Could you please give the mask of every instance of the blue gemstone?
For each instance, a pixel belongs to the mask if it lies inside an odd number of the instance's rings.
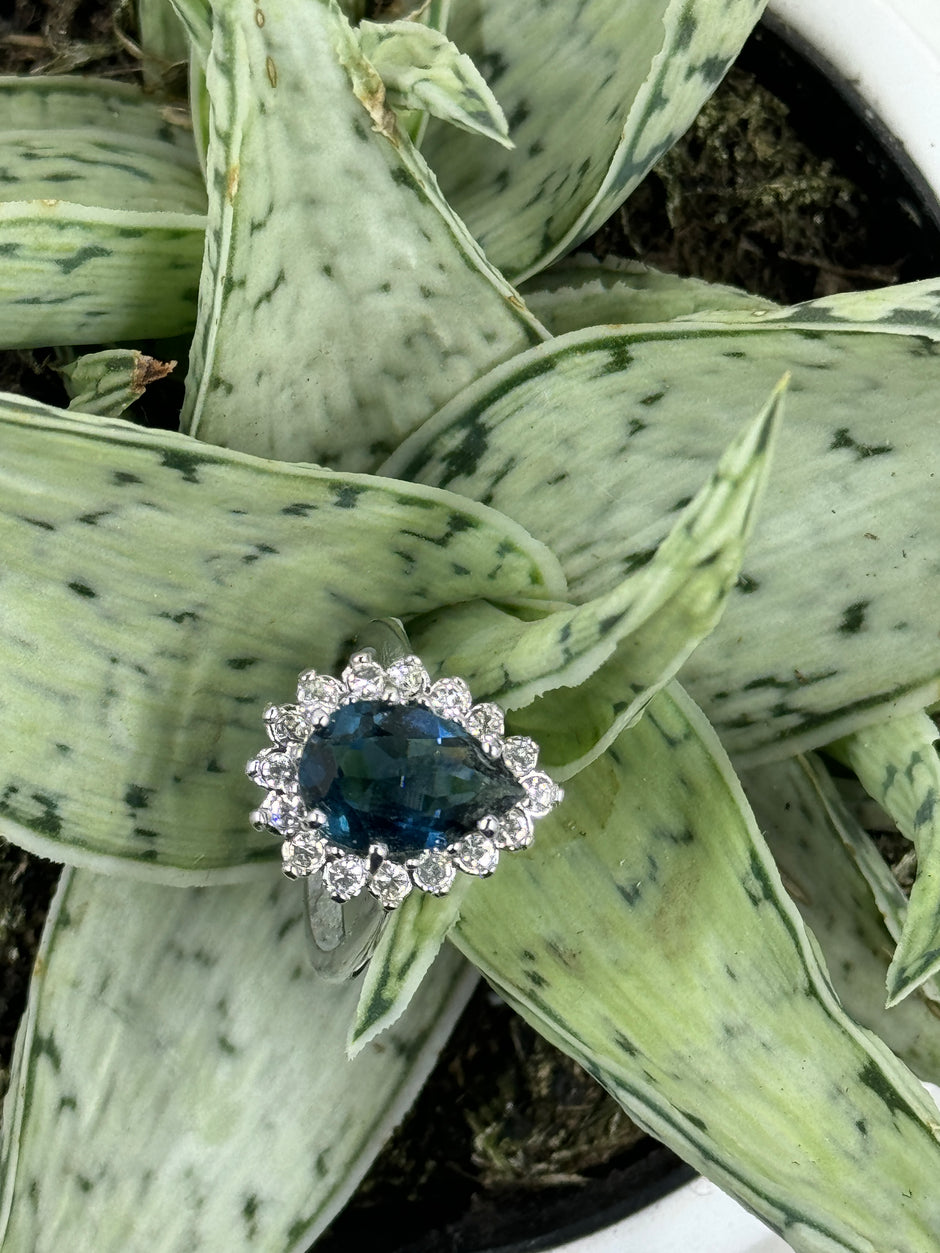
[[[526,796],[524,790],[502,762],[489,759],[471,734],[455,722],[415,705],[392,705],[382,701],[356,701],[335,712],[327,726],[310,737],[303,748],[299,766],[299,792],[308,808],[318,807],[328,815],[326,835],[343,850],[363,855],[373,843],[384,843],[393,857],[417,857],[424,849],[438,848],[469,829],[485,814],[500,815]]]

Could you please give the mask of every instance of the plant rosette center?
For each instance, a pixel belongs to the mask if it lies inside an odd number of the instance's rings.
[[[281,837],[283,870],[291,879],[320,874],[331,898],[345,902],[367,889],[387,909],[397,908],[415,888],[441,897],[450,890],[459,872],[483,878],[495,871],[501,853],[522,850],[532,842],[534,823],[562,800],[563,792],[538,766],[538,747],[530,738],[505,736],[502,709],[489,702],[474,704],[467,683],[456,677],[432,681],[419,659],[411,654],[385,667],[369,651],[355,654],[339,678],[309,670],[299,676],[296,703],[268,708],[263,717],[272,744],[246,765],[247,774],[268,793],[251,817],[252,825]]]

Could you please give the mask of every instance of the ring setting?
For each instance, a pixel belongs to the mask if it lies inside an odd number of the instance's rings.
[[[311,880],[318,875],[322,892],[340,904],[369,893],[385,913],[399,907],[415,890],[443,897],[461,874],[486,878],[496,869],[501,856],[530,846],[535,822],[559,804],[564,792],[538,765],[539,747],[528,737],[505,735],[503,710],[492,702],[474,703],[467,683],[457,676],[432,680],[418,656],[402,652],[383,665],[371,647],[353,653],[339,678],[307,669],[299,676],[295,703],[267,707],[262,717],[271,743],[245,766],[248,776],[267,793],[249,819],[254,827],[280,836],[283,871],[289,878]]]

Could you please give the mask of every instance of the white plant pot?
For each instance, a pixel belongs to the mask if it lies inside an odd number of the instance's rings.
[[[825,72],[882,139],[931,212],[940,219],[940,3],[936,0],[770,0],[769,11],[774,28],[817,68]],[[606,1228],[555,1247],[555,1253],[789,1253],[791,1246],[707,1180],[698,1178],[641,1211]],[[940,1103],[940,1089],[928,1085],[934,1098]]]
[[[940,7],[935,0],[770,0],[768,12],[776,29],[797,46],[800,52],[830,76],[841,93],[857,104],[935,214],[940,203]]]

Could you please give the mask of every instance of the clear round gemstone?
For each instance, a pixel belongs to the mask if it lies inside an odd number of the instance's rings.
[[[298,681],[297,698],[300,705],[309,706],[335,708],[339,706],[344,695],[344,688],[339,680],[329,675],[321,675],[312,670],[302,673]]]
[[[493,840],[480,832],[472,832],[451,846],[449,850],[459,868],[466,873],[482,877],[491,874],[498,864],[499,852]]]
[[[531,817],[522,809],[514,808],[504,815],[500,821],[499,827],[494,837],[494,842],[501,848],[509,850],[516,850],[528,847],[533,841],[533,823]]]
[[[472,704],[472,697],[468,686],[461,678],[449,677],[437,681],[431,687],[427,697],[427,706],[440,715],[451,719],[462,720],[470,711]]]
[[[356,701],[380,698],[385,694],[387,683],[386,671],[383,666],[373,660],[359,659],[350,662],[343,672],[342,679],[350,694],[347,699]]]
[[[486,702],[473,706],[467,718],[465,725],[478,738],[488,740],[502,735],[504,730],[504,715],[502,709],[494,703]]]
[[[269,734],[276,744],[283,745],[305,741],[311,729],[303,710],[295,705],[286,705],[271,711],[271,716],[266,718]]]
[[[306,809],[300,798],[294,795],[285,795],[272,791],[265,799],[260,808],[260,814],[268,827],[281,834],[292,834],[299,831],[306,817]]]
[[[455,867],[449,857],[442,853],[432,851],[424,854],[412,870],[412,877],[415,884],[424,891],[437,895],[445,895],[452,885],[456,875]]]
[[[256,784],[271,789],[281,790],[292,785],[296,778],[296,761],[291,755],[277,749],[264,750],[246,766],[246,773]]]
[[[345,901],[359,894],[367,882],[368,876],[366,865],[362,859],[351,855],[347,855],[330,862],[323,868],[323,882],[331,896],[336,899]]]
[[[533,770],[537,763],[538,757],[538,745],[528,737],[518,737],[509,737],[504,741],[502,757],[504,762],[514,774],[519,775]]]
[[[536,772],[522,777],[520,781],[525,789],[527,794],[526,807],[533,816],[541,817],[549,813],[562,798],[563,792],[545,772]]]
[[[291,842],[294,846],[320,858],[317,868],[322,865],[325,859],[326,841],[311,830],[301,830],[291,837]]]
[[[412,882],[406,869],[397,863],[384,861],[373,874],[368,888],[384,907],[390,909],[395,908],[403,902],[412,889]]]
[[[297,878],[311,875],[322,867],[324,859],[323,850],[311,849],[299,847],[292,842],[288,841],[282,845],[282,870],[289,878]]]
[[[387,669],[387,676],[391,691],[401,700],[409,700],[426,691],[430,684],[428,673],[418,657],[410,655],[393,662]]]

